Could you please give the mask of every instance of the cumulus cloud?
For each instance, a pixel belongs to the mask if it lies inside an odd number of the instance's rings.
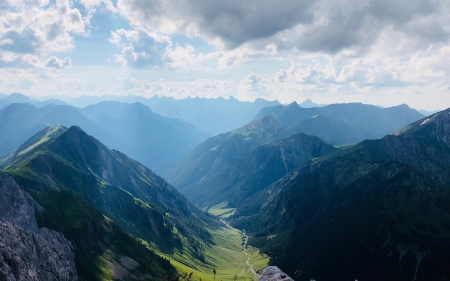
[[[47,67],[61,69],[72,65],[71,59],[69,57],[63,58],[65,59],[60,59],[54,56],[51,56],[47,61],[45,65]]]
[[[223,1],[215,0],[209,1],[195,0],[191,1],[157,0],[146,1],[138,0],[118,0],[118,6],[121,12],[128,17],[134,25],[144,26],[170,33],[181,32],[196,35],[200,34],[210,38],[221,38],[229,47],[235,47],[247,41],[257,39],[269,37],[277,32],[291,27],[299,23],[308,23],[312,21],[311,7],[314,0],[297,0],[263,1],[256,0],[246,1],[235,0]]]
[[[74,47],[73,42],[73,34],[82,34],[85,30],[85,26],[80,11],[72,7],[72,3],[67,0],[58,0],[53,3],[46,1],[26,1],[8,0],[2,2],[0,13],[0,57],[4,62],[8,62],[7,58],[14,58],[17,66],[31,60],[29,58],[31,54],[35,59],[41,56],[45,56],[48,52],[69,51]]]
[[[414,41],[419,41],[425,44],[448,42],[450,33],[448,22],[449,3],[445,0],[379,0],[375,1],[343,0],[338,1],[324,0],[315,1],[305,0],[262,1],[258,0],[242,1],[222,1],[216,0],[210,1],[194,0],[190,1],[160,0],[118,0],[118,9],[136,26],[143,26],[166,33],[181,33],[203,37],[213,42],[217,38],[229,48],[233,49],[251,41],[254,46],[264,47],[271,41],[279,48],[297,48],[304,51],[330,53],[334,54],[347,49],[355,49],[356,55],[365,52],[377,39],[381,32],[389,28]]]
[[[184,47],[178,46],[174,48],[170,37],[159,34],[154,32],[150,32],[143,28],[136,28],[131,30],[120,29],[116,31],[112,31],[109,41],[112,43],[122,47],[122,51],[120,55],[117,56],[117,60],[128,66],[138,69],[157,69],[166,68],[171,69],[182,68],[193,63],[196,59],[196,55],[194,53],[194,48],[188,44]]]

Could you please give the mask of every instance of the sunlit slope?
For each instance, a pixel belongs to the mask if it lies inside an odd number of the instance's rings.
[[[90,204],[73,193],[65,190],[58,192],[51,191],[43,192],[27,189],[30,195],[44,208],[43,212],[36,214],[39,226],[55,230],[62,233],[72,244],[74,248],[76,267],[79,276],[85,280],[112,280],[126,274],[137,277],[151,276],[155,277],[171,273],[175,274],[176,270],[169,261],[156,254],[153,249],[147,247],[126,232],[114,222],[103,215]]]
[[[66,128],[62,127],[50,127],[30,139],[16,151],[0,160],[3,169],[10,173],[22,187],[38,192],[44,202],[51,202],[47,197],[54,193],[62,196],[63,192],[72,192],[80,202],[86,202],[114,221],[130,234],[145,241],[155,250],[168,255],[173,255],[177,250],[200,261],[205,254],[200,243],[211,243],[212,236],[206,228],[218,227],[219,223],[194,207],[180,194],[164,180],[142,165],[117,151],[108,149],[96,139],[89,136],[77,127]],[[69,223],[71,218],[61,218],[60,221]],[[58,208],[54,207],[54,212],[58,212]],[[56,220],[57,216],[49,216]],[[56,223],[50,220],[49,224]]]

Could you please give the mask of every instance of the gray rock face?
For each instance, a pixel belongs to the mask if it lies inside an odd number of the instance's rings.
[[[281,281],[279,280],[288,281],[295,281],[285,273],[275,266],[267,266],[269,267],[265,268],[262,274],[259,279],[259,281]]]
[[[24,193],[11,177],[4,173],[0,173],[0,280],[16,281],[17,280],[60,280],[65,281],[78,280],[77,273],[75,267],[75,257],[71,243],[65,239],[63,235],[57,232],[44,228],[39,229],[34,215],[35,210],[42,211],[42,209],[28,194]]]
[[[29,195],[23,192],[13,179],[4,173],[0,173],[0,218],[10,222],[15,227],[34,232],[39,231],[34,214],[35,213],[35,209],[40,210],[42,209]]]

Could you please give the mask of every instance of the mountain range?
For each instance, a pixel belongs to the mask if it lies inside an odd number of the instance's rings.
[[[37,99],[32,99],[22,94],[18,93],[11,93],[13,94],[3,96],[2,98],[0,95],[0,108],[2,108],[10,104],[15,103],[24,103],[31,104],[35,106],[40,107],[47,105],[53,104],[58,105],[66,105],[68,104],[58,99],[48,99],[43,101],[35,100]]]
[[[375,138],[380,138],[395,131],[408,124],[425,117],[415,110],[410,108],[405,104],[398,106],[386,108],[382,108],[375,106],[358,103],[340,104],[333,104],[322,107],[308,108],[303,108],[294,102],[286,106],[281,105],[263,108],[258,114],[255,119],[265,116],[274,116],[284,127],[289,127],[300,122],[310,119],[315,116],[322,116],[321,119],[308,121],[314,123],[324,131],[343,131],[335,137],[343,140],[348,132],[353,130],[351,139],[361,141],[368,137]],[[327,121],[328,125],[325,127],[318,122],[327,118],[333,118]],[[331,138],[326,135],[322,134],[317,136],[325,138]],[[348,123],[348,126],[342,126],[342,122]],[[332,143],[337,144],[338,141],[333,140]],[[336,119],[342,121],[338,123]]]
[[[134,103],[139,102],[149,107],[152,111],[166,117],[175,118],[192,124],[211,135],[215,135],[227,132],[242,126],[250,122],[259,111],[261,109],[267,106],[279,105],[279,101],[268,101],[261,99],[257,99],[253,102],[248,102],[240,101],[232,97],[225,99],[221,97],[215,99],[211,98],[204,98],[194,97],[196,98],[175,99],[171,97],[155,96],[148,98],[137,96],[120,96],[106,95],[101,97],[87,96],[82,96],[68,103],[78,107],[83,107],[105,101],[118,101],[128,103]]]
[[[251,244],[260,248],[271,257],[271,263],[279,266],[298,280],[447,280],[450,275],[447,265],[450,260],[448,253],[450,246],[449,202],[450,164],[450,109],[416,122],[378,140],[367,140],[334,154],[311,161],[290,173],[262,191],[247,200],[247,204],[236,210],[233,219],[233,225],[245,229],[252,234]]]
[[[77,109],[71,106],[57,105],[49,105],[38,107],[24,103],[13,103],[0,110],[0,157],[15,149],[29,138],[47,126],[56,125],[70,126],[77,125],[103,142],[108,146],[123,151],[156,171],[161,173],[177,160],[185,155],[198,144],[209,136],[191,124],[171,118],[166,118],[154,113],[147,107],[138,103],[130,104],[115,102],[105,102],[82,109]]]
[[[268,170],[262,174],[271,174],[273,181],[278,179],[295,167],[288,168],[272,163],[265,163],[266,159],[259,159],[254,164],[242,159],[255,152],[257,148],[296,134],[301,134],[320,137],[321,138],[293,138],[283,143],[289,146],[274,144],[275,151],[288,151],[294,154],[288,156],[297,159],[293,163],[299,165],[309,160],[323,155],[331,151],[330,145],[341,145],[355,143],[365,139],[377,139],[378,137],[363,128],[374,128],[378,131],[388,130],[384,127],[377,127],[379,120],[370,123],[368,119],[373,118],[386,119],[393,118],[397,121],[390,125],[392,132],[413,121],[419,120],[422,115],[406,106],[384,109],[362,104],[344,104],[305,109],[294,103],[288,106],[267,107],[261,110],[259,116],[265,116],[233,131],[213,137],[200,144],[188,155],[181,160],[164,175],[166,179],[197,205],[206,208],[226,201],[229,207],[237,207],[229,203],[233,201],[240,202],[245,199],[224,199],[230,194],[236,194],[235,189],[260,189],[273,182],[259,181],[259,177],[253,178],[258,173],[265,170],[257,168],[267,165]],[[300,148],[311,149],[328,145],[328,149],[318,152],[305,154],[309,159],[297,154],[306,152]],[[346,122],[351,118],[360,118],[365,111],[369,112],[365,121]],[[318,111],[341,118],[326,117],[322,115],[308,116]],[[281,169],[284,174],[276,173],[276,169]],[[247,182],[246,187],[240,186],[243,182]],[[201,195],[207,190],[207,197]],[[395,123],[400,125],[394,129]],[[371,116],[370,110],[374,111]]]
[[[387,108],[355,103],[318,106],[308,99],[301,107],[295,103],[284,105],[260,100],[250,103],[229,99],[187,99],[127,97],[81,97],[78,103],[111,98],[121,101],[103,101],[80,108],[62,104],[39,104],[19,93],[0,98],[0,141],[0,280],[139,280],[143,279],[186,280],[224,280],[252,278],[269,264],[283,268],[282,275],[291,276],[296,280],[449,280],[450,220],[450,108],[426,117],[405,105]],[[188,122],[158,114],[149,104],[165,114],[192,120],[209,130],[203,130]],[[222,132],[212,137],[206,132]],[[201,116],[212,117],[203,121]]]
[[[177,119],[164,117],[155,113],[148,107],[140,103],[126,103],[111,101],[107,102],[103,102],[80,109],[81,113],[97,126],[102,129],[120,136],[120,140],[126,145],[123,148],[120,143],[104,140],[110,147],[117,148],[123,151],[131,157],[141,162],[156,172],[161,173],[165,171],[178,160],[189,153],[193,148],[210,136],[210,135],[191,124]]]

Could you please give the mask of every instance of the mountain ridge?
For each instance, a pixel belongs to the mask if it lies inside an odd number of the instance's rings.
[[[444,264],[450,259],[445,250],[450,248],[447,238],[450,234],[448,211],[450,196],[446,187],[450,182],[450,136],[450,108],[429,118],[425,118],[379,140],[367,140],[335,154],[308,163],[287,175],[251,199],[250,203],[233,215],[233,225],[253,234],[250,243],[261,248],[271,256],[271,262],[283,267],[289,275],[301,269],[302,274],[296,280],[324,279],[345,280],[353,279],[376,280],[392,280],[396,278],[416,280],[446,280],[450,275]]]

